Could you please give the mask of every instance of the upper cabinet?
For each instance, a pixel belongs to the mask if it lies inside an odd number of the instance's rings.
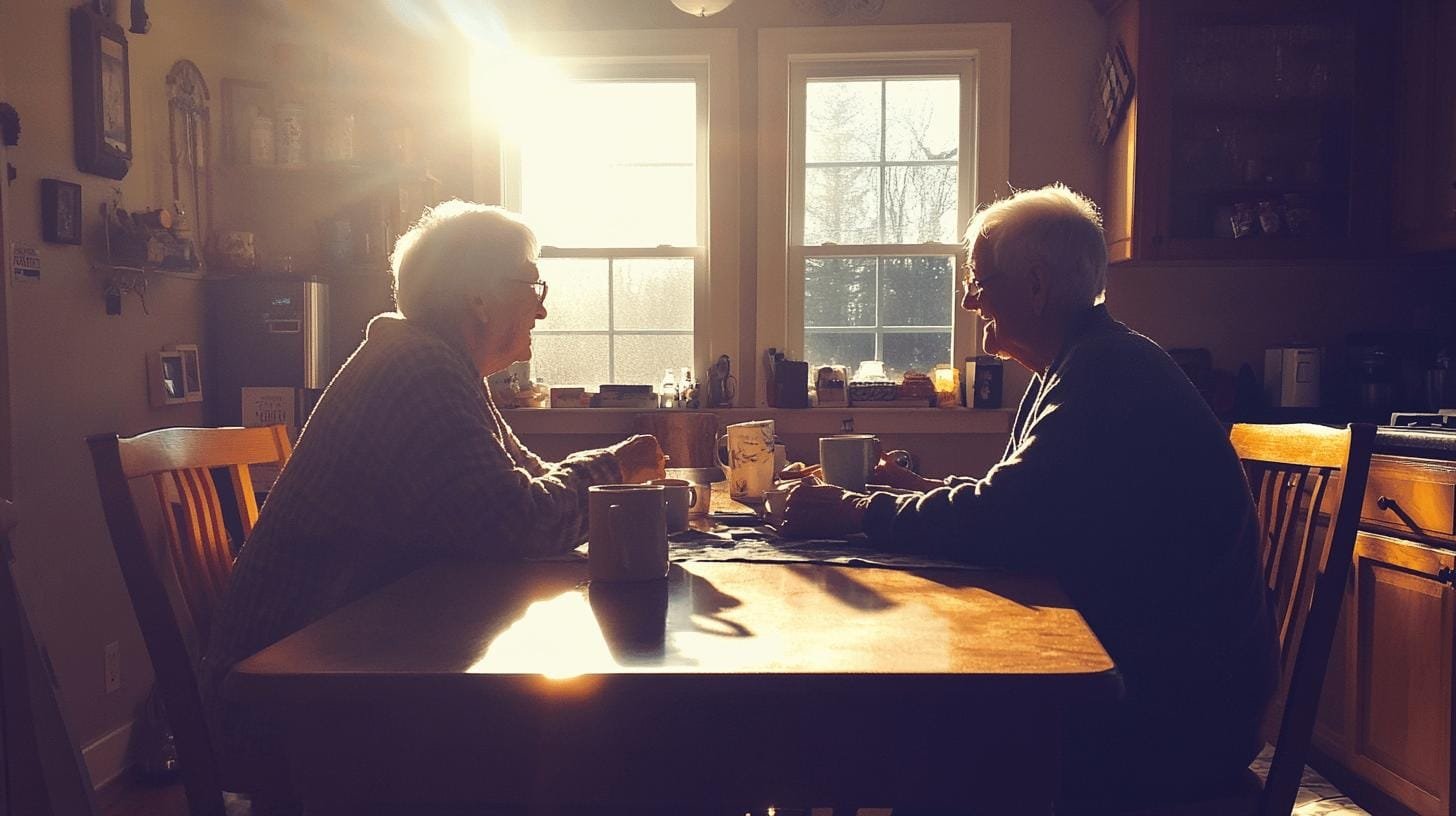
[[[1120,128],[1108,144],[1107,236],[1111,261],[1248,260],[1360,256],[1384,251],[1389,232],[1391,83],[1396,21],[1384,4],[1306,0],[1269,3],[1252,0],[1125,0],[1109,11],[1110,46],[1125,48],[1135,75],[1134,99]]]
[[[1393,235],[1396,246],[1405,251],[1456,250],[1456,4],[1446,0],[1404,0],[1398,5],[1400,48],[1398,55],[1398,113],[1394,180]]]

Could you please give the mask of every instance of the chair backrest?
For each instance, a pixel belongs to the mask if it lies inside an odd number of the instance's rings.
[[[1266,736],[1276,747],[1258,811],[1263,816],[1291,813],[1302,776],[1345,585],[1353,557],[1360,508],[1366,484],[1375,432],[1372,425],[1352,424],[1346,430],[1306,424],[1285,425],[1234,425],[1230,439],[1247,472],[1259,522],[1261,563],[1277,630],[1280,650],[1278,692],[1265,726]]]
[[[221,775],[209,735],[198,683],[194,656],[187,646],[187,631],[196,634],[199,654],[203,653],[213,614],[231,575],[233,558],[219,494],[211,470],[227,470],[244,536],[250,533],[259,515],[250,466],[285,464],[292,450],[284,425],[248,428],[167,428],[124,439],[109,433],[88,437],[105,517],[127,589],[145,641],[174,738],[190,810],[193,816],[223,814]],[[153,553],[128,481],[150,477],[160,506],[166,553]],[[168,573],[174,573],[186,608],[175,607],[167,591]]]

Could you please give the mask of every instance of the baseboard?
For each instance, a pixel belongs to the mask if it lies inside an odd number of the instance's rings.
[[[129,750],[134,723],[128,722],[83,747],[82,753],[91,781],[93,789],[98,789],[120,777],[130,766]]]

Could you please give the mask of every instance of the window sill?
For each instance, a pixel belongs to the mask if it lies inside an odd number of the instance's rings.
[[[930,434],[961,435],[967,434],[1004,435],[1009,434],[1013,413],[1010,409],[965,409],[856,407],[844,408],[825,408],[803,409],[731,408],[703,412],[716,414],[722,424],[773,418],[778,434],[803,434],[824,435],[841,433],[844,418],[853,418],[855,433]],[[625,435],[634,432],[634,416],[648,411],[620,408],[548,408],[544,409],[511,409],[501,412],[515,432],[522,435],[553,434]]]

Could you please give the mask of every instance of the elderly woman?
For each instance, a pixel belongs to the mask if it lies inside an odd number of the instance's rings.
[[[482,378],[531,356],[531,329],[545,314],[546,287],[536,266],[537,242],[531,230],[513,214],[495,207],[451,200],[431,210],[398,242],[392,260],[398,314],[380,314],[369,323],[366,338],[324,391],[236,563],[229,590],[213,625],[203,667],[203,690],[222,719],[215,724],[229,758],[244,760],[259,733],[254,722],[220,704],[220,682],[237,661],[435,557],[450,554],[505,559],[565,552],[583,542],[587,526],[588,488],[596,484],[644,481],[661,476],[665,458],[652,436],[636,436],[608,449],[579,452],[558,463],[545,463],[522,444],[493,403]]]

